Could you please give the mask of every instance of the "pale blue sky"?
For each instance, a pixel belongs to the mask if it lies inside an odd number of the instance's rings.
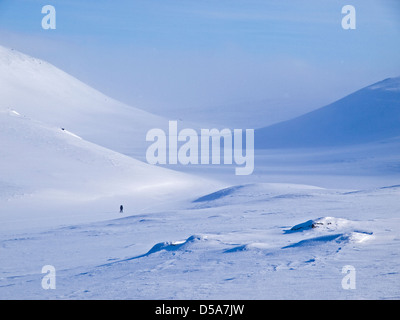
[[[252,0],[135,0],[112,1],[102,0],[79,1],[75,0],[0,0],[0,44],[17,49],[48,61],[112,97],[143,108],[163,114],[170,112],[187,114],[193,110],[210,110],[216,106],[228,105],[243,106],[248,112],[252,105],[271,104],[281,101],[286,108],[302,110],[311,109],[333,101],[359,88],[387,77],[400,75],[400,0],[356,0],[344,1],[298,0],[286,1]],[[43,30],[41,26],[41,7],[47,4],[54,5],[57,13],[57,30]],[[341,9],[346,3],[356,7],[357,30],[343,30],[341,26]]]

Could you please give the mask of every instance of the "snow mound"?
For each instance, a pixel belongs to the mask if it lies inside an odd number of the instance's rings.
[[[192,201],[192,203],[198,204],[204,206],[219,206],[243,203],[243,201],[252,201],[256,200],[263,201],[268,201],[308,196],[312,196],[312,193],[323,190],[324,189],[314,186],[297,184],[277,183],[253,183],[255,184],[236,185],[221,189],[212,193],[207,194]]]
[[[340,218],[330,217],[323,217],[313,220],[309,220],[305,222],[293,226],[290,230],[286,230],[285,233],[301,232],[313,229],[317,229],[327,231],[332,231],[345,228],[352,224],[350,220]]]
[[[137,259],[146,257],[163,251],[168,252],[183,251],[188,250],[188,246],[196,242],[205,240],[206,237],[199,235],[193,235],[184,240],[174,241],[161,242],[154,245],[149,251],[144,254],[122,260],[116,261],[105,265],[110,265],[121,262],[124,262]]]
[[[225,253],[229,253],[245,251],[258,251],[268,249],[270,248],[270,245],[260,242],[254,242],[248,244],[236,246],[232,248],[224,250],[223,252]]]
[[[358,222],[345,219],[332,217],[322,217],[317,219],[308,221],[295,225],[290,229],[283,232],[286,234],[290,234],[307,232],[307,236],[312,232],[315,236],[315,231],[318,236],[316,236],[298,241],[294,243],[283,247],[282,249],[298,247],[312,247],[329,243],[338,244],[357,243],[361,243],[372,238],[373,236],[373,232],[359,230]]]
[[[280,249],[304,247],[315,247],[333,244],[334,250],[339,250],[342,245],[353,243],[361,243],[373,237],[373,232],[360,230],[357,222],[345,219],[332,217],[322,217],[317,219],[309,220],[294,226],[290,229],[284,231],[284,234],[292,234],[294,238],[289,239],[289,244],[281,246],[272,243],[277,240],[275,238],[270,244],[268,240],[264,241],[254,241],[244,244],[238,244],[231,248],[224,250],[224,253],[247,252],[268,252],[268,254],[275,253]],[[286,242],[284,238],[278,241]]]
[[[302,240],[293,244],[283,247],[282,249],[290,248],[303,247],[317,246],[322,244],[331,243],[341,244],[352,243],[360,243],[366,241],[372,237],[372,233],[359,231],[355,231],[355,232],[335,234],[328,235],[310,238],[308,239]]]
[[[183,250],[189,245],[194,242],[201,241],[205,239],[203,236],[199,235],[193,235],[182,241],[164,242],[158,243],[151,248],[147,253],[141,256],[146,256],[162,251],[172,251]]]
[[[237,185],[239,186],[235,186],[226,188],[220,190],[201,197],[193,201],[194,203],[199,202],[203,202],[217,200],[225,197],[230,195],[234,193],[238,190],[244,187],[243,185]]]

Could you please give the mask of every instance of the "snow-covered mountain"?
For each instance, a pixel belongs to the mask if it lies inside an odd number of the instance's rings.
[[[30,119],[13,110],[0,110],[0,215],[2,222],[2,228],[8,228],[34,226],[39,221],[41,226],[80,221],[95,221],[113,217],[118,212],[120,204],[125,204],[126,213],[137,214],[145,208],[161,206],[167,208],[168,201],[192,197],[203,189],[208,190],[210,181],[205,182],[186,174],[151,165],[84,140],[71,132]]]
[[[359,90],[327,106],[287,121],[259,129],[255,132],[255,144],[257,148],[317,147],[322,146],[340,146],[374,142],[400,136],[400,77],[395,78],[389,78]]]
[[[144,149],[146,145],[145,137],[148,130],[155,127],[159,128],[168,125],[168,121],[162,118],[134,107],[123,104],[99,92],[52,65],[44,61],[29,56],[12,49],[0,46],[0,108],[5,109],[9,108],[18,112],[23,115],[36,120],[71,131],[87,140],[119,152],[130,155],[139,156],[144,155]]]
[[[31,226],[40,220],[40,225],[75,221],[90,221],[114,217],[121,203],[125,205],[127,213],[137,214],[145,208],[161,206],[165,209],[172,198],[175,206],[179,199],[194,197],[210,188],[210,182],[186,174],[147,164],[123,153],[134,154],[144,149],[146,132],[151,127],[169,124],[165,120],[142,110],[124,105],[107,97],[51,65],[12,50],[0,47],[0,213],[3,228]]]
[[[264,157],[258,153],[255,183],[250,183],[250,176],[232,177],[232,183],[226,184],[147,164],[132,157],[142,149],[147,129],[169,124],[164,119],[112,100],[47,63],[0,46],[0,299],[231,299],[377,299],[397,299],[399,278],[399,233],[399,155],[380,158],[376,156],[392,149],[391,144],[361,146],[307,153],[303,150],[274,150],[266,150]],[[297,142],[319,144],[371,141],[398,135],[399,79],[390,79],[364,89],[332,105],[289,122],[277,125],[276,136],[265,128],[256,135],[256,139],[264,134],[268,142]],[[343,288],[344,267],[351,265],[357,270],[357,291]],[[55,268],[57,288],[49,291],[44,285],[43,265]],[[362,187],[365,171],[370,176],[372,187]],[[208,166],[199,170],[204,177],[210,170]],[[226,175],[224,167],[215,166],[222,176]],[[345,187],[328,187],[340,182]],[[119,212],[120,203],[124,205],[124,213]]]

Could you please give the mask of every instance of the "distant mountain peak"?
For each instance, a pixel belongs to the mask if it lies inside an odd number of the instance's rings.
[[[400,77],[386,79],[359,90],[331,104],[293,119],[259,129],[255,133],[255,142],[256,148],[264,149],[269,148],[327,147],[360,144],[381,141],[395,138],[400,136]]]

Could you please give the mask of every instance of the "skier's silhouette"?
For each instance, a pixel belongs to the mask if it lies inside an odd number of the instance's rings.
[[[123,205],[120,205],[120,213],[123,213]]]

